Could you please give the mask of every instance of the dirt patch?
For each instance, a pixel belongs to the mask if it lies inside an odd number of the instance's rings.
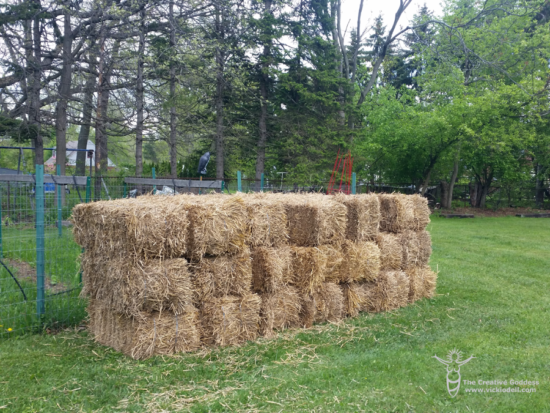
[[[26,262],[13,259],[4,259],[4,263],[7,265],[10,270],[18,280],[24,280],[32,282],[36,285],[36,269]],[[58,293],[66,290],[68,288],[61,283],[56,283],[52,284],[51,279],[45,276],[45,287],[47,291],[54,293]]]
[[[437,215],[442,214],[472,214],[477,217],[497,217],[514,216],[517,214],[532,214],[549,213],[549,210],[542,210],[530,208],[501,208],[496,210],[488,209],[475,208],[463,207],[448,209],[439,209],[432,212]]]

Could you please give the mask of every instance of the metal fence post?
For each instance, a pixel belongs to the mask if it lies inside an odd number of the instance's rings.
[[[2,228],[2,188],[0,188],[0,258],[3,258],[3,247]]]
[[[237,171],[237,177],[238,189],[236,189],[240,192],[242,192],[242,188],[241,175],[241,171]]]
[[[40,318],[45,312],[45,272],[44,229],[44,166],[36,164],[36,185],[35,190],[36,198],[36,265],[37,287],[37,316]]]
[[[90,202],[91,196],[91,178],[92,177],[88,176],[86,182],[86,189],[85,202],[88,203]]]
[[[127,183],[125,182],[123,182],[123,198],[126,198],[127,194]]]
[[[155,179],[156,179],[156,172],[155,167],[152,167],[152,178]],[[157,188],[155,184],[153,187],[153,194],[156,194]]]
[[[352,181],[351,192],[352,194],[356,194],[356,172],[352,173]]]
[[[62,238],[62,190],[61,186],[56,184],[57,199],[58,225],[58,236]],[[61,175],[60,170],[60,165],[56,165],[56,175],[59,176]]]
[[[261,185],[260,189],[262,193],[263,192],[264,186],[264,173],[262,173],[261,176]]]
[[[222,195],[224,190],[225,184],[225,183],[223,180],[221,183],[221,188],[220,192]],[[1,216],[1,209],[0,210],[0,218]],[[0,235],[1,237],[1,233],[0,231]],[[0,237],[0,241],[1,243],[1,239]],[[0,207],[1,208],[1,204]]]

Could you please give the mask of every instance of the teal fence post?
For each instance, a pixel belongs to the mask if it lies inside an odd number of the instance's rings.
[[[62,238],[62,188],[60,185],[56,185],[57,198],[58,226],[58,236]],[[56,175],[60,177],[60,165],[56,165]]]
[[[261,185],[260,189],[262,193],[263,192],[264,186],[264,173],[262,173],[261,176]]]
[[[352,194],[356,194],[356,172],[352,173],[352,179],[351,192]]]
[[[0,258],[3,258],[3,247],[2,228],[2,188],[0,188]]]
[[[40,318],[45,312],[45,277],[44,224],[44,166],[36,164],[36,185],[35,189],[36,201],[36,265],[37,287],[37,316]]]
[[[224,194],[223,193],[225,185],[225,183],[223,180],[221,183],[221,189],[220,193]],[[0,211],[0,219],[1,217],[1,210]],[[0,231],[0,235],[1,237],[1,233]],[[1,239],[0,237],[0,241],[1,243]],[[1,208],[1,204],[0,207]]]
[[[127,183],[125,182],[123,182],[123,198],[126,198],[127,194]]]
[[[86,185],[86,189],[85,202],[88,203],[90,202],[91,196],[91,178],[89,175],[87,178]]]
[[[240,192],[242,192],[242,188],[241,175],[241,171],[237,171],[237,182],[238,186],[237,190]]]
[[[152,167],[152,178],[155,179],[156,179],[156,174],[155,167]],[[156,194],[157,189],[156,185],[154,186],[153,187],[153,194]]]

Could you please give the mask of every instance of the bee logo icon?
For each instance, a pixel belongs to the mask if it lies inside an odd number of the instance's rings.
[[[446,378],[447,382],[447,388],[450,396],[454,398],[458,393],[460,386],[461,377],[460,372],[460,368],[474,358],[475,358],[472,354],[467,360],[462,360],[462,352],[456,349],[452,349],[447,355],[447,359],[442,359],[435,355],[434,358],[446,366],[447,374]]]

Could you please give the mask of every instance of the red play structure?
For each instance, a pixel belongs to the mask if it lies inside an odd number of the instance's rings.
[[[333,169],[327,190],[327,194],[343,193],[347,194],[351,193],[353,158],[349,150],[347,155],[340,155],[340,149],[338,152]],[[340,180],[337,184],[338,176],[340,176]]]

